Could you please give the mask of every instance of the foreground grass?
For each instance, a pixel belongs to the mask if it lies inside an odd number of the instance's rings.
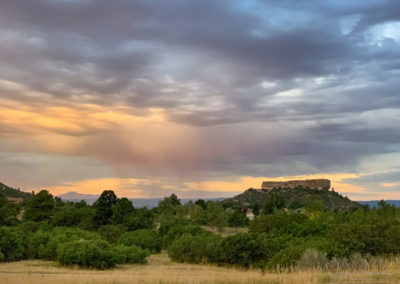
[[[394,260],[386,264],[378,270],[372,269],[361,271],[331,273],[318,271],[309,271],[286,273],[262,273],[252,270],[244,270],[204,265],[178,264],[171,262],[165,254],[151,255],[148,265],[126,265],[114,270],[101,271],[59,267],[55,262],[35,261],[25,261],[0,264],[0,284],[7,284],[77,284],[119,284],[132,283],[155,284],[178,284],[183,283],[196,284],[211,283],[230,284],[236,283],[240,284],[277,283],[393,283],[400,283],[400,261]]]

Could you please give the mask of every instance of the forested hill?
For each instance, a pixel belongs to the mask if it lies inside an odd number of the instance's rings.
[[[7,186],[2,183],[0,183],[0,195],[2,195],[6,197],[19,198],[17,197],[23,198],[27,198],[31,196],[31,194],[26,192],[20,191],[19,189],[15,189]]]
[[[240,194],[224,201],[226,205],[230,204],[232,207],[251,208],[255,208],[262,209],[266,207],[271,207],[295,209],[302,208],[308,205],[318,206],[319,205],[329,210],[337,210],[341,211],[360,206],[361,205],[345,197],[334,191],[313,189],[300,187],[295,188],[275,188],[271,190],[267,190],[253,189],[251,188]]]

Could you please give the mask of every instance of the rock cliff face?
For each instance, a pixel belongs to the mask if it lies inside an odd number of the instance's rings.
[[[264,181],[262,184],[262,190],[270,190],[274,188],[290,188],[292,189],[300,186],[305,188],[316,189],[329,189],[331,184],[329,179],[311,179],[309,180],[302,180],[280,181]]]

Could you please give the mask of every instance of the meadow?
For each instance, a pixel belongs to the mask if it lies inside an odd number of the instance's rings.
[[[166,254],[156,254],[149,257],[148,265],[123,265],[115,269],[102,271],[85,269],[74,267],[63,267],[55,262],[36,260],[28,260],[17,262],[0,264],[0,284],[7,284],[91,284],[120,284],[131,283],[154,284],[178,284],[182,283],[195,284],[212,283],[231,284],[235,283],[239,284],[274,283],[379,283],[400,283],[400,259],[385,260],[378,266],[364,269],[333,272],[325,272],[317,270],[271,273],[263,273],[257,270],[249,270],[233,268],[220,267],[212,265],[194,264],[184,264],[172,262]]]

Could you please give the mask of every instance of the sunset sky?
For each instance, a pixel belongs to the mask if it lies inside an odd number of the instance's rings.
[[[394,0],[341,1],[165,0],[1,0],[0,15],[0,182],[29,191],[45,188],[55,195],[71,191],[95,194],[111,188],[120,196],[135,197],[160,197],[175,193],[180,197],[222,197],[235,195],[250,187],[260,187],[262,181],[268,179],[313,178],[330,178],[336,191],[356,200],[387,199],[400,199],[400,4]]]

